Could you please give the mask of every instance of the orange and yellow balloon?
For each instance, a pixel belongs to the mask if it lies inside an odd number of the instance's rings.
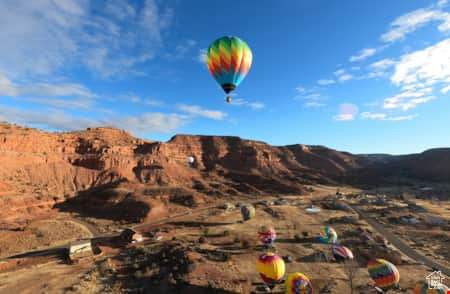
[[[276,253],[272,252],[267,252],[267,253],[260,255],[257,261],[256,267],[261,277],[266,284],[270,287],[275,286],[283,277],[285,273],[285,264],[281,256]]]
[[[293,273],[289,274],[287,279],[285,283],[286,290],[286,294],[313,294],[313,288],[311,283],[308,277],[302,273],[296,272],[297,273]]]

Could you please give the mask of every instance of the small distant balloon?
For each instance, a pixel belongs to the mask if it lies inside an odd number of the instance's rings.
[[[276,232],[274,228],[272,227],[262,226],[258,232],[259,238],[262,244],[268,246],[272,246],[276,238]]]
[[[341,261],[350,260],[354,258],[352,251],[348,248],[344,246],[333,246],[332,251],[332,253],[336,261]]]
[[[255,208],[250,204],[243,204],[241,207],[241,213],[244,221],[247,221],[251,219],[255,214]]]
[[[191,156],[189,158],[188,156],[188,161],[189,165],[190,165],[194,164],[195,160],[195,158]]]
[[[313,288],[311,283],[308,277],[300,272],[295,272],[297,273],[293,273],[289,274],[287,279],[285,283],[286,290],[286,294],[312,294],[313,292]]]
[[[325,227],[322,227],[320,232],[319,239],[320,242],[326,244],[337,244],[337,235],[336,231],[332,228],[328,226],[323,226]]]

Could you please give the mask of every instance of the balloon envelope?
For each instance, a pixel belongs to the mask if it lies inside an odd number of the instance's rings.
[[[276,237],[276,232],[273,227],[267,227],[263,226],[258,232],[260,241],[265,245],[271,244],[275,241]]]
[[[281,256],[276,253],[269,252],[259,256],[256,266],[258,271],[260,275],[263,280],[267,285],[272,286],[279,282],[283,277],[285,273],[285,264]]]
[[[227,94],[235,89],[240,84],[247,74],[250,69],[252,62],[252,53],[246,42],[236,37],[231,37],[227,36],[218,39],[210,45],[207,51],[207,63],[208,69],[213,76]]]
[[[353,254],[351,250],[344,246],[334,246],[332,250],[332,253],[336,260],[340,261],[352,259],[354,258]]]
[[[438,289],[430,289],[428,282],[423,280],[417,282],[414,289],[414,294],[447,294],[449,290],[445,285],[440,285],[443,286]]]
[[[336,244],[337,242],[337,235],[336,231],[332,228],[328,226],[323,226],[320,232],[319,239],[320,242],[326,244]]]
[[[286,290],[286,294],[311,294],[313,293],[313,289],[310,281],[308,277],[301,273],[298,272],[294,273],[290,273],[285,283]]]
[[[377,287],[382,288],[380,289],[386,290],[394,287],[398,285],[400,277],[399,273],[396,267],[390,262],[383,259],[376,259],[368,263],[367,267],[369,274],[374,281]]]
[[[244,221],[246,221],[253,217],[255,214],[255,208],[250,204],[243,204],[241,207],[241,213],[243,217]]]

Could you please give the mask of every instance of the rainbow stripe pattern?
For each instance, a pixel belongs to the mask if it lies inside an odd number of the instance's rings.
[[[422,280],[417,282],[414,288],[414,294],[445,294],[449,293],[449,288],[444,285],[442,285],[442,287],[438,289],[430,289],[428,282]]]
[[[323,226],[325,227],[322,227],[320,232],[319,239],[320,242],[326,244],[337,244],[337,235],[336,231],[332,228],[328,226]]]
[[[246,42],[236,37],[230,37],[226,36],[218,39],[211,44],[207,51],[207,63],[208,69],[212,75],[221,86],[227,94],[235,89],[243,80],[249,71],[252,63],[252,53]]]
[[[285,273],[285,264],[281,256],[276,253],[269,252],[259,256],[256,266],[258,271],[260,275],[263,280],[267,285],[272,286],[279,282],[283,277]]]
[[[312,294],[313,292],[313,288],[311,283],[308,277],[301,273],[298,272],[294,273],[290,273],[285,283],[286,290],[286,294]]]
[[[377,287],[382,288],[380,289],[385,290],[396,287],[398,284],[400,279],[400,275],[397,268],[390,262],[383,259],[377,259],[369,262],[367,268],[370,276],[374,281]]]

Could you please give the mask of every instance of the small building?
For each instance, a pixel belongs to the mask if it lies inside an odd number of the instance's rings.
[[[73,242],[70,244],[69,249],[68,256],[71,261],[76,261],[82,258],[89,257],[94,255],[94,252],[90,238],[85,240],[81,240]]]
[[[135,231],[135,230],[131,228],[128,228],[121,232],[120,238],[124,241],[128,243],[134,243],[143,241],[143,236],[139,233]]]

